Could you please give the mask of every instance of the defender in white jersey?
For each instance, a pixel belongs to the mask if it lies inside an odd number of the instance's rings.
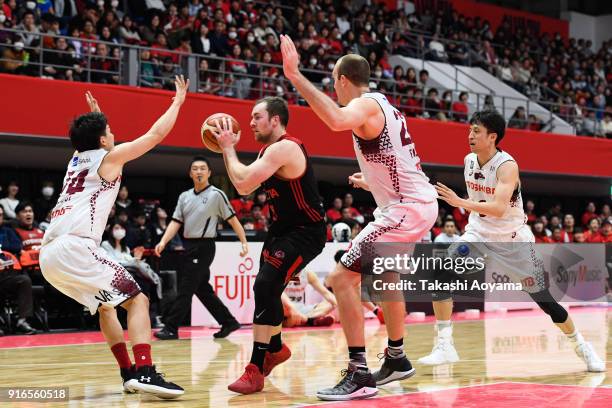
[[[87,307],[92,314],[99,312],[100,327],[119,365],[124,387],[127,392],[147,392],[162,398],[176,398],[185,392],[181,387],[165,380],[156,370],[152,362],[150,345],[151,331],[148,300],[130,274],[120,265],[111,260],[100,246],[102,236],[111,208],[116,199],[121,181],[121,175],[124,164],[141,156],[161,142],[172,129],[185,98],[189,83],[180,76],[175,79],[176,93],[171,106],[157,121],[146,134],[135,140],[116,146],[105,116],[101,113],[97,102],[89,92],[85,95],[92,112],[80,116],[73,121],[70,130],[70,139],[76,151],[69,162],[61,194],[53,211],[50,225],[46,231],[39,258],[41,270],[46,280],[63,293]],[[128,330],[136,363],[132,365],[127,349],[122,328],[115,311],[117,305],[126,308],[128,315]]]
[[[598,372],[606,370],[605,364],[597,355],[592,347],[576,329],[566,310],[553,298],[547,288],[542,260],[534,249],[535,238],[526,222],[520,189],[519,169],[515,160],[507,153],[497,148],[505,133],[505,119],[496,111],[482,111],[474,114],[470,121],[471,126],[468,138],[471,151],[465,158],[464,176],[469,199],[461,199],[448,187],[440,183],[436,187],[441,199],[453,206],[471,211],[468,224],[459,242],[451,245],[450,254],[462,242],[476,242],[483,246],[488,255],[486,265],[488,274],[492,270],[505,274],[511,281],[522,283],[524,290],[567,336],[574,346],[576,354],[585,361],[588,371]],[[434,293],[434,311],[437,321],[436,325],[437,337],[431,354],[418,360],[421,364],[432,365],[457,362],[459,357],[453,345],[451,319],[453,305],[451,293]]]
[[[349,54],[337,60],[333,71],[334,87],[341,107],[310,83],[298,70],[299,57],[291,38],[281,35],[284,73],[319,117],[334,131],[351,130],[356,155],[361,171],[349,177],[349,183],[372,192],[378,207],[374,213],[375,219],[352,241],[351,246],[329,278],[338,302],[340,318],[349,348],[349,364],[346,376],[334,387],[318,391],[317,396],[324,400],[346,400],[371,397],[377,393],[376,386],[411,377],[415,372],[403,351],[405,302],[382,302],[385,319],[388,337],[388,347],[385,352],[385,361],[380,370],[373,374],[368,370],[365,355],[364,320],[359,289],[362,249],[379,242],[419,242],[434,224],[438,211],[435,190],[421,169],[420,160],[407,128],[404,116],[392,106],[384,95],[369,90],[370,67],[367,61],[359,55]]]

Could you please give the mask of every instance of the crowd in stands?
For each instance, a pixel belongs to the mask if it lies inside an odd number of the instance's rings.
[[[140,85],[171,89],[173,76],[185,68],[181,62],[181,54],[199,54],[199,91],[244,99],[272,95],[283,95],[293,103],[301,102],[282,76],[282,68],[268,64],[280,64],[279,35],[284,32],[292,36],[301,55],[301,64],[308,77],[331,95],[334,90],[329,73],[338,57],[348,52],[358,53],[368,59],[372,68],[372,86],[386,93],[409,116],[465,122],[475,107],[468,94],[432,88],[427,71],[393,67],[389,61],[390,55],[397,54],[465,65],[481,66],[530,98],[551,102],[549,109],[576,127],[579,134],[608,137],[612,135],[612,95],[608,83],[612,78],[612,39],[595,50],[591,41],[531,32],[529,28],[513,30],[507,21],[494,31],[487,20],[459,15],[446,1],[443,8],[417,7],[410,1],[400,1],[398,10],[390,11],[375,2],[340,0],[304,0],[258,2],[247,0],[97,0],[41,0],[35,1],[0,0],[0,47],[2,51],[0,71],[36,75],[40,68],[30,63],[42,59],[44,77],[117,84],[120,74],[120,43],[153,47],[140,52]],[[543,131],[547,123],[521,107],[513,116],[509,127]],[[25,30],[19,35],[1,31],[1,27]],[[58,34],[76,37],[67,41],[44,34]],[[477,106],[494,108],[492,97]],[[92,71],[87,73],[83,69],[90,57]],[[40,40],[45,54],[38,56]],[[102,40],[109,44],[97,44],[91,40]],[[221,63],[218,57],[230,58]]]

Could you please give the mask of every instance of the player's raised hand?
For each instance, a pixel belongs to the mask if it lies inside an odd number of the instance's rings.
[[[460,203],[462,199],[451,189],[443,184],[439,182],[438,181],[434,187],[438,193],[439,198],[443,200],[452,206],[457,207],[461,207]]]
[[[175,78],[175,83],[176,93],[173,100],[181,106],[185,100],[187,92],[189,85],[189,79],[185,80],[183,75],[176,75]]]
[[[296,49],[295,45],[289,36],[281,34],[280,37],[281,45],[280,45],[283,61],[283,69],[285,77],[290,80],[299,74],[299,54]]]
[[[358,172],[348,177],[349,184],[351,184],[355,187],[357,188],[361,188],[367,191],[369,191],[369,187],[363,176],[362,172]]]
[[[101,112],[97,101],[93,96],[90,91],[86,91],[86,99],[89,106],[91,112]]]
[[[215,123],[216,127],[210,130],[216,138],[218,143],[221,148],[226,148],[234,146],[240,141],[241,130],[237,134],[233,132],[232,125],[229,117],[225,116],[220,120],[215,118]]]

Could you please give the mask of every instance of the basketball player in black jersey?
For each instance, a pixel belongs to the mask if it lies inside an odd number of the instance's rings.
[[[229,177],[239,193],[245,195],[261,187],[265,190],[270,203],[272,223],[260,257],[260,269],[254,284],[255,307],[253,323],[254,340],[252,357],[242,376],[227,388],[242,395],[262,391],[265,378],[275,366],[287,360],[292,355],[287,346],[281,342],[281,327],[283,319],[282,293],[289,281],[323,250],[326,240],[326,228],[323,220],[324,212],[310,160],[301,141],[288,135],[285,130],[288,123],[289,115],[286,101],[278,97],[268,97],[256,102],[252,112],[251,128],[255,135],[256,140],[264,144],[256,161],[247,166],[239,161],[234,147],[241,135],[232,133],[229,119],[218,121],[215,135],[221,148]]]

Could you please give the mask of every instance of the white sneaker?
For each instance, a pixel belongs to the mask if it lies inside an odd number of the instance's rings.
[[[430,354],[419,359],[418,362],[425,365],[438,365],[459,362],[459,357],[453,343],[452,337],[444,337],[438,336],[431,353]]]
[[[575,347],[575,351],[578,356],[586,363],[587,367],[587,371],[592,372],[606,372],[606,366],[605,362],[601,360],[589,342],[582,342]]]

